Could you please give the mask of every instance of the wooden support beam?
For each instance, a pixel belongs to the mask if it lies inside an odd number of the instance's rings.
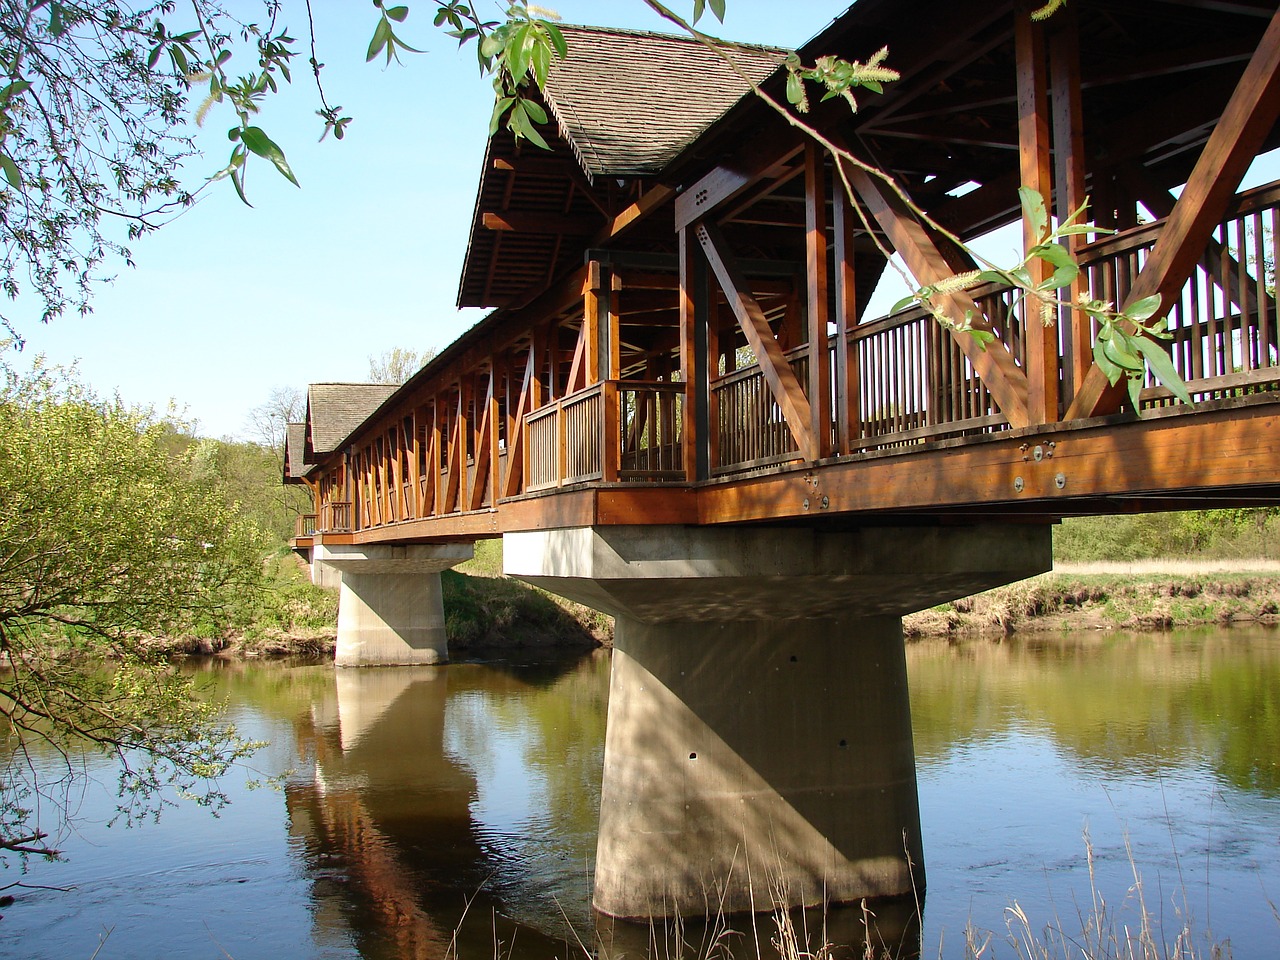
[[[1158,295],[1162,298],[1161,314],[1169,309],[1201,257],[1216,225],[1220,222],[1241,179],[1280,115],[1280,10],[1277,10],[1226,106],[1144,267],[1134,280],[1127,303]],[[1066,419],[1090,417],[1119,410],[1126,394],[1123,383],[1113,387],[1096,364],[1090,369],[1067,414]]]
[[[471,480],[467,504],[468,510],[477,510],[482,507],[486,490],[491,484],[491,473],[496,472],[497,458],[497,420],[496,369],[491,365],[487,388],[476,412],[477,425],[474,459],[474,474]]]
[[[814,143],[806,144],[804,164],[805,186],[805,231],[809,360],[808,395],[811,419],[810,430],[816,445],[816,459],[832,455],[831,411],[829,402],[831,381],[830,358],[828,347],[828,275],[825,152]]]
[[[1048,67],[1043,26],[1031,19],[1029,7],[1023,2],[1015,12],[1015,34],[1020,172],[1022,185],[1040,194],[1046,210],[1051,212],[1053,202],[1048,94]],[[1056,309],[1049,317],[1033,297],[1024,301],[1024,369],[1027,379],[1027,413],[1031,424],[1056,422],[1058,418],[1058,319]],[[1026,267],[1037,286],[1053,274],[1053,265],[1036,258]],[[1024,253],[1042,240],[1025,215],[1023,221]]]
[[[820,458],[820,447],[812,429],[812,414],[809,402],[756,300],[751,294],[749,288],[722,235],[714,225],[702,223],[696,229],[697,237],[713,273],[724,292],[743,332],[756,356],[763,375],[803,458],[811,462]]]
[[[585,385],[597,383],[600,379],[600,353],[602,314],[602,300],[607,301],[608,289],[608,277],[602,270],[600,262],[593,260],[589,264],[589,276],[588,289],[584,297],[582,330],[580,338],[580,348],[585,351]],[[607,324],[607,314],[603,319]],[[607,311],[607,302],[603,308]]]
[[[707,442],[696,414],[699,400],[697,386],[709,361],[707,357],[698,355],[696,325],[707,320],[698,315],[698,300],[702,300],[705,308],[705,298],[697,296],[696,288],[698,272],[696,259],[698,246],[688,225],[678,229],[679,247],[679,324],[681,379],[685,386],[682,432],[682,453],[686,480],[695,480],[698,476],[698,446]]]
[[[674,188],[663,184],[658,184],[645,191],[642,196],[619,213],[595,236],[592,245],[597,246],[622,236],[638,225],[663,206],[676,192]]]
[[[594,234],[599,228],[598,219],[554,214],[533,214],[510,211],[482,213],[481,221],[484,228],[492,231],[515,232],[530,234],[552,235],[563,234],[586,237]]]
[[[501,495],[505,497],[516,496],[522,489],[525,465],[525,429],[526,417],[533,409],[537,409],[541,386],[536,374],[538,347],[535,339],[530,344],[523,375],[519,399],[512,418],[513,427],[508,434],[508,468]]]
[[[1079,49],[1079,27],[1076,9],[1073,5],[1059,11],[1058,22],[1050,39],[1050,77],[1052,92],[1053,137],[1055,166],[1055,210],[1060,221],[1075,212],[1086,200],[1086,165],[1080,80]],[[1070,311],[1070,330],[1063,339],[1068,355],[1063,358],[1063,371],[1068,391],[1068,402],[1082,382],[1092,361],[1092,320],[1082,311]],[[1081,293],[1087,293],[1087,278],[1081,275],[1068,290],[1073,303]],[[1085,236],[1069,236],[1064,241],[1069,251],[1076,255],[1085,242]]]
[[[836,342],[834,371],[837,427],[837,447],[840,454],[848,454],[852,449],[852,442],[858,438],[856,427],[860,422],[860,371],[853,345],[849,342],[849,329],[857,323],[858,311],[854,245],[856,216],[842,183],[837,183],[834,189],[834,203]]]
[[[749,158],[736,167],[720,166],[683,191],[676,201],[676,229],[682,229],[711,214],[722,204],[734,198],[753,184],[766,177],[782,175],[790,162],[803,148],[793,133],[783,134],[785,144],[780,153],[777,144],[756,143],[754,149],[743,149],[738,156]]]
[[[894,249],[901,254],[913,276],[923,285],[937,283],[956,272],[937,242],[897,196],[879,180],[847,164],[846,172],[859,197],[885,232]],[[984,349],[967,334],[949,331],[1004,415],[1015,428],[1029,425],[1027,398],[1027,379],[1016,363],[1007,345],[998,341]],[[963,292],[935,298],[951,318],[961,322],[968,311],[973,314],[975,328],[989,325],[977,304]]]

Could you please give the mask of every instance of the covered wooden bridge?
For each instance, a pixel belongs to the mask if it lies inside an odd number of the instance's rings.
[[[497,133],[488,144],[457,302],[496,309],[399,389],[365,398],[367,415],[339,436],[318,401],[291,442],[288,477],[311,485],[317,505],[295,543],[353,576],[361,563],[438,563],[436,548],[505,535],[508,570],[616,613],[619,625],[608,750],[631,761],[607,762],[596,905],[630,916],[697,902],[720,861],[689,852],[736,847],[743,824],[687,797],[740,795],[759,836],[783,837],[798,902],[824,888],[834,900],[909,889],[901,837],[920,863],[898,614],[1046,568],[1049,523],[1066,515],[1280,502],[1280,344],[1273,274],[1280,182],[1240,190],[1255,157],[1280,145],[1280,15],[1273,0],[1074,0],[1040,24],[1027,4],[995,0],[860,0],[798,52],[806,64],[827,53],[865,62],[883,44],[902,78],[857,103],[815,101],[803,119],[855,156],[891,174],[901,193],[828,152],[745,88],[744,75],[783,100],[779,50],[729,47],[735,69],[695,40],[597,28],[565,28],[571,56],[555,66],[543,97],[556,125],[545,152]],[[1134,411],[1093,361],[1094,325],[1084,313],[1036,306],[996,283],[935,296],[948,315],[991,334],[989,346],[915,308],[880,317],[867,307],[894,254],[918,287],[973,268],[966,251],[923,222],[912,206],[966,242],[1013,224],[1006,248],[1038,239],[1020,217],[1019,184],[1036,190],[1059,217],[1089,201],[1097,233],[1069,239],[1083,272],[1061,299],[1096,298],[1122,305],[1158,294],[1170,321],[1169,355],[1196,402],[1189,406],[1149,381]],[[798,661],[816,665],[769,703],[806,703],[805,730],[830,732],[844,759],[758,757],[774,734],[726,708],[725,661],[738,691],[763,689]],[[685,785],[684,810],[650,783],[659,749]],[[862,691],[813,711],[812,684]],[[647,825],[644,851],[625,839],[621,811]],[[669,742],[653,746],[652,716],[677,716]],[[853,805],[875,826],[851,829],[840,816]],[[689,623],[716,627],[692,653]],[[819,769],[831,802],[813,800],[812,769]],[[715,774],[690,774],[694,757],[714,758]],[[727,641],[725,623],[752,640]]]

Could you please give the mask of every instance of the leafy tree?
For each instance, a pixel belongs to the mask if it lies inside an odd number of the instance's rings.
[[[96,397],[69,372],[37,367],[29,374],[0,371],[0,581],[0,720],[10,748],[0,787],[0,850],[50,854],[58,827],[45,822],[40,798],[51,782],[39,757],[51,753],[66,762],[58,783],[77,770],[77,759],[95,751],[114,755],[119,763],[120,812],[127,819],[157,813],[174,791],[214,807],[225,801],[217,780],[253,749],[223,717],[220,705],[202,700],[190,681],[147,654],[147,638],[219,623],[261,587],[264,540],[254,524],[238,515],[216,485],[194,480],[191,453],[175,457],[168,450],[173,427],[142,411]],[[111,655],[111,670],[85,670],[84,658]],[[57,797],[44,794],[62,816]]]
[[[382,384],[403,384],[435,357],[436,351],[428,347],[420,352],[409,348],[394,347],[377,356],[368,356],[370,382]]]

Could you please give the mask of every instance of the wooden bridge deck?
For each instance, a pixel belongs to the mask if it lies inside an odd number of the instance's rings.
[[[1280,184],[1236,193],[1248,163],[1280,140],[1280,14],[1266,4],[1152,0],[1171,20],[1147,16],[1143,36],[1155,53],[1118,78],[1113,66],[1136,42],[1124,31],[1099,33],[1097,16],[1122,24],[1132,8],[1099,0],[1038,26],[1014,5],[977,4],[961,32],[969,44],[922,48],[887,0],[863,0],[801,53],[848,53],[857,31],[872,28],[907,52],[903,79],[854,115],[817,109],[812,117],[825,133],[875,157],[931,216],[967,238],[1016,218],[1017,182],[1041,191],[1052,210],[1075,209],[1089,186],[1098,235],[1071,241],[1083,273],[1062,299],[1087,296],[1120,304],[1159,294],[1169,318],[1171,359],[1197,402],[1189,407],[1149,380],[1134,412],[1093,363],[1089,319],[1061,307],[1044,319],[1038,306],[990,283],[944,299],[955,320],[969,311],[995,341],[986,348],[918,308],[870,319],[864,309],[893,249],[922,286],[969,267],[965,255],[870,177],[843,168],[748,97],[652,177],[584,178],[571,127],[542,156],[495,134],[486,159],[460,300],[478,306],[516,270],[539,277],[444,352],[335,444],[318,443],[319,408],[308,411],[305,466],[289,475],[312,486],[317,510],[300,521],[298,542],[396,542],[488,537],[515,530],[599,524],[962,522],[976,516],[1043,523],[1066,515],[1280,502],[1280,337],[1274,279]],[[1182,111],[1154,110],[1152,96],[1185,73],[1197,98]],[[931,134],[899,152],[909,116],[937,119]],[[1196,29],[1203,44],[1172,44]],[[968,180],[979,186],[967,195],[948,189]],[[922,0],[913,5],[937,14],[945,5]]]

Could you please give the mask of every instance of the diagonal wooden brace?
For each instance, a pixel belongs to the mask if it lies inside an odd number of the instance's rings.
[[[812,428],[810,403],[772,332],[761,308],[749,289],[744,276],[718,228],[711,224],[701,223],[696,228],[697,238],[738,322],[758,360],[762,374],[783,414],[784,418],[802,456],[809,461],[818,460],[820,453]]]
[[[894,249],[901,255],[913,276],[924,286],[938,283],[956,272],[935,240],[900,198],[881,181],[851,164],[843,162],[845,172],[859,198],[880,225]],[[986,348],[971,336],[955,331],[948,331],[974,368],[1011,426],[1016,428],[1029,425],[1027,379],[1005,343],[997,342]],[[935,303],[940,301],[946,313],[959,323],[969,311],[981,322],[982,311],[974,301],[961,291],[935,298]]]
[[[1220,222],[1243,176],[1280,114],[1280,13],[1278,9],[1204,147],[1194,169],[1150,255],[1130,289],[1127,304],[1158,294],[1162,300],[1160,316],[1173,304],[1203,254],[1216,225]],[[1113,387],[1097,364],[1092,365],[1065,418],[1069,420],[1109,414],[1119,410],[1126,393],[1123,382]]]

